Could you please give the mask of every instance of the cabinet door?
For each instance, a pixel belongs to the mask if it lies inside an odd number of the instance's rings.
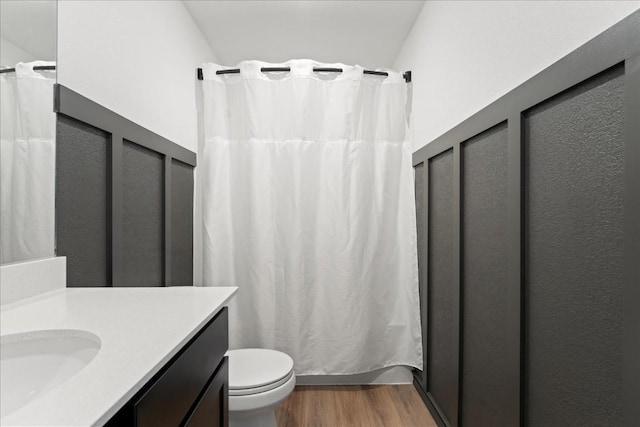
[[[224,427],[228,426],[228,358],[225,357],[219,368],[212,377],[202,396],[193,411],[184,424],[184,426],[193,427],[202,427],[206,426],[211,427]]]
[[[201,395],[213,373],[218,367],[228,347],[228,320],[227,309],[223,308],[209,325],[202,330],[199,335],[134,404],[134,413],[137,427],[177,426],[188,415],[190,410]]]

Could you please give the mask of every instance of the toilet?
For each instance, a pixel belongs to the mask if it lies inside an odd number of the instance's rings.
[[[292,358],[286,354],[275,350],[251,348],[232,350],[227,352],[229,363],[229,427],[277,427],[275,412],[276,406],[288,397],[295,387],[295,378]]]

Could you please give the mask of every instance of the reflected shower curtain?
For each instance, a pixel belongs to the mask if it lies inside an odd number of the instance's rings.
[[[55,71],[35,72],[32,67],[43,65],[56,65],[52,62],[36,61],[28,63],[17,63],[15,73],[0,73],[0,259],[0,263],[7,263],[30,259],[54,256],[54,200],[55,178],[55,115],[53,111],[53,86],[55,82]]]
[[[204,65],[204,147],[199,154],[203,217],[203,279],[206,286],[239,286],[239,292],[230,305],[230,347],[260,347],[282,350],[294,358],[296,374],[354,374],[394,365],[408,365],[422,369],[422,355],[417,272],[416,228],[411,144],[408,123],[408,86],[399,73],[389,72],[388,78],[364,75],[361,67],[296,60],[279,65],[254,61],[241,62],[239,74],[215,75],[222,67],[212,64]],[[260,67],[289,66],[289,73],[261,73]],[[342,67],[342,74],[314,73],[313,67]]]

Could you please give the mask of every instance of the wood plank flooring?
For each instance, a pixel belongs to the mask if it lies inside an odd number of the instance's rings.
[[[298,386],[286,401],[280,404],[275,412],[279,427],[436,427],[436,424],[412,384],[402,385],[336,386]]]

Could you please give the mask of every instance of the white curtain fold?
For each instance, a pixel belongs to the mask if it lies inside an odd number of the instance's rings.
[[[54,256],[55,124],[55,115],[53,111],[53,86],[55,82],[55,71],[35,72],[33,66],[56,65],[52,62],[36,61],[27,63],[18,63],[15,67],[15,73],[0,73],[0,264],[38,258]]]
[[[297,374],[354,374],[394,365],[406,365],[422,368],[422,355],[417,272],[416,230],[411,143],[409,133],[407,102],[409,88],[399,73],[388,71],[389,77],[363,75],[363,67],[295,60],[282,64],[269,64],[258,61],[242,61],[239,74],[216,75],[219,65],[207,64],[203,67],[204,113],[204,149],[199,154],[203,217],[203,275],[205,286],[239,286],[239,293],[230,307],[230,347],[260,347],[278,349],[293,356]],[[342,74],[315,74],[312,67],[342,67]],[[286,66],[292,69],[287,73],[261,73],[260,67]]]

